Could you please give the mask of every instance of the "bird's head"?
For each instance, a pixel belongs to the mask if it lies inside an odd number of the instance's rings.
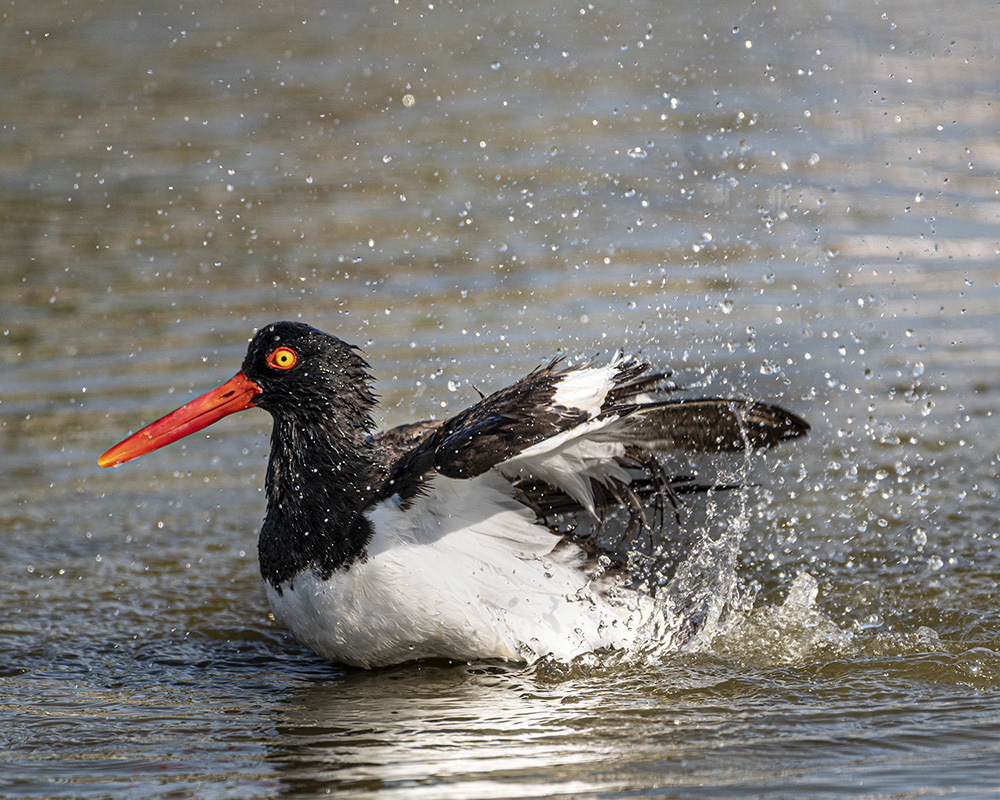
[[[367,429],[370,425],[369,410],[374,403],[368,366],[355,347],[317,329],[298,322],[277,322],[263,328],[252,338],[241,370],[230,380],[141,429],[101,455],[97,462],[103,467],[116,466],[155,450],[202,429],[228,415],[253,407],[263,408],[279,420],[296,420],[307,424],[327,421],[342,427]]]

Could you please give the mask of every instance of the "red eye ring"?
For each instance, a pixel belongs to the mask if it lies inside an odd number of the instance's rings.
[[[297,363],[297,355],[294,350],[286,346],[279,346],[272,351],[266,358],[267,365],[274,369],[283,370],[291,369]]]

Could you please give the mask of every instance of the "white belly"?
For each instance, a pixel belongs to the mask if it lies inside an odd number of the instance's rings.
[[[551,552],[559,538],[537,524],[526,510],[504,494],[505,480],[487,475],[468,482],[437,478],[433,491],[417,506],[402,510],[390,500],[369,513],[376,532],[364,559],[323,579],[309,570],[282,585],[281,594],[268,584],[268,597],[275,616],[300,641],[327,659],[368,668],[430,657],[470,660],[494,658],[530,662],[547,655],[565,661],[588,651],[629,648],[648,632],[652,618],[659,616],[652,599],[624,590],[611,600],[606,595],[607,585],[594,585],[574,561],[571,550],[564,556]],[[475,504],[462,503],[472,488]]]

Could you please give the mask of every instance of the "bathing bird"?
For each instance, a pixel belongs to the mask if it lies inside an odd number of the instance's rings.
[[[377,404],[370,368],[357,347],[299,322],[276,322],[252,337],[242,367],[234,377],[131,435],[99,457],[101,467],[117,466],[198,431],[232,413],[256,407],[271,413],[273,424],[266,478],[266,510],[258,542],[259,567],[273,614],[299,641],[327,660],[368,668],[427,658],[532,662],[547,656],[565,662],[585,653],[635,649],[646,646],[682,647],[698,623],[629,583],[626,565],[604,553],[596,537],[581,535],[574,519],[600,520],[612,512],[628,518],[631,529],[651,528],[650,519],[688,493],[713,488],[667,471],[663,459],[670,452],[729,454],[765,448],[805,435],[810,426],[798,416],[773,404],[730,398],[679,399],[668,374],[638,358],[621,355],[570,365],[558,357],[448,419],[424,420],[377,432],[372,414]]]

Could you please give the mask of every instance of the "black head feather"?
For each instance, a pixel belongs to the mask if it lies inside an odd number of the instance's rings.
[[[252,339],[243,366],[243,373],[262,388],[254,404],[270,412],[274,420],[266,486],[269,503],[258,546],[262,576],[277,588],[308,565],[324,574],[361,555],[372,533],[366,519],[359,513],[369,500],[373,486],[378,480],[370,431],[373,426],[371,410],[375,403],[368,366],[355,347],[315,328],[297,322],[279,322],[265,327]]]
[[[357,347],[310,326],[295,322],[277,322],[263,328],[252,339],[242,366],[244,374],[259,385],[263,391],[255,400],[255,405],[268,411],[276,417],[293,418],[335,424],[346,432],[351,428],[367,432],[372,426],[370,410],[376,403],[368,364],[361,356]],[[269,359],[278,348],[287,348],[295,355],[292,366],[277,366]]]

